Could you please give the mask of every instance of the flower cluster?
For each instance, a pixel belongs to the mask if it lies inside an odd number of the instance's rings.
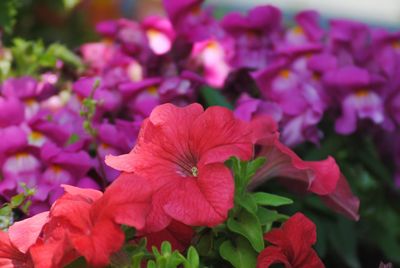
[[[13,224],[7,233],[1,233],[0,262],[11,267],[62,267],[82,256],[90,265],[102,267],[110,263],[110,256],[120,250],[126,240],[120,225],[133,227],[137,232],[131,243],[141,237],[147,237],[150,245],[159,245],[160,240],[169,240],[175,248],[185,250],[194,235],[193,226],[214,227],[228,220],[228,213],[237,209],[236,200],[240,188],[230,169],[223,164],[232,156],[249,161],[254,155],[253,147],[257,144],[262,147],[260,154],[268,157],[267,163],[252,180],[257,184],[261,178],[281,177],[293,181],[293,186],[304,185],[307,190],[321,195],[332,208],[355,219],[358,217],[358,200],[351,193],[334,160],[330,158],[320,162],[304,162],[278,140],[276,126],[270,117],[261,117],[249,123],[235,118],[233,112],[223,107],[211,107],[204,111],[201,105],[195,104],[180,108],[171,104],[165,104],[156,107],[143,122],[136,146],[127,154],[106,157],[106,164],[122,172],[104,192],[64,185],[65,194],[54,202],[50,210]],[[304,262],[304,257],[311,258],[317,267],[324,267],[309,246],[315,242],[315,231],[308,221],[296,215],[283,226],[283,232],[289,234],[274,240],[278,231],[271,231],[265,236],[266,240],[280,246],[286,247],[285,238],[293,245],[294,254],[284,248],[281,254],[288,254],[287,260],[277,259],[293,265]],[[274,247],[267,247],[259,257],[259,264],[271,263],[265,252],[278,250]],[[310,243],[299,251],[297,243],[311,231]],[[292,221],[300,221],[306,230],[295,231]],[[254,199],[261,204],[269,202],[262,193]],[[261,243],[252,246],[259,251],[265,246],[261,237]],[[289,238],[294,231],[300,237]],[[239,216],[248,212],[239,210]]]
[[[0,191],[2,196],[7,199],[23,190],[19,183],[25,183],[28,187],[36,189],[31,208],[33,214],[50,209],[48,204],[54,202],[63,192],[58,186],[63,183],[85,187],[92,187],[97,188],[96,183],[86,175],[93,165],[93,161],[83,147],[70,144],[70,138],[74,132],[71,128],[78,127],[64,122],[65,114],[69,112],[65,109],[58,109],[60,105],[56,102],[62,100],[51,97],[57,93],[55,86],[57,79],[57,75],[52,73],[42,74],[40,80],[27,76],[6,79],[1,86],[0,105],[1,114],[0,123],[0,137],[4,141],[0,148],[0,157],[2,180],[0,184]]]

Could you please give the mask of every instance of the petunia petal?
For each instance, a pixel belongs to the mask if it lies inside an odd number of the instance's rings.
[[[222,164],[210,164],[199,169],[199,174],[198,178],[193,177],[184,179],[178,178],[175,182],[170,184],[168,188],[165,188],[165,191],[170,191],[170,195],[166,198],[164,208],[165,212],[173,218],[187,225],[196,226],[214,226],[223,222],[227,217],[228,212],[233,206],[234,184],[232,175],[227,167]]]
[[[8,234],[11,242],[20,252],[25,253],[28,251],[31,246],[35,243],[39,236],[42,231],[43,227],[48,221],[49,212],[43,212],[27,219],[17,222],[10,226]]]

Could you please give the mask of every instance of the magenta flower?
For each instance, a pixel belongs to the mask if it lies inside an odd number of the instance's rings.
[[[281,12],[276,8],[272,6],[260,6],[250,10],[245,18],[241,13],[233,12],[226,15],[221,21],[221,25],[226,32],[234,38],[235,42],[234,55],[230,63],[235,68],[245,67],[258,69],[266,67],[270,57],[274,44],[278,38],[281,30]]]
[[[201,9],[201,5],[205,0],[184,0],[180,1],[168,0],[163,0],[165,10],[174,27],[176,34],[181,37],[190,42],[197,42],[206,40],[213,36],[218,36],[222,34],[222,32],[213,16],[211,9]]]
[[[283,141],[289,146],[293,146],[307,140],[317,144],[322,135],[316,126],[322,118],[327,105],[327,101],[322,88],[318,73],[308,68],[308,62],[311,58],[300,56],[295,58],[292,62],[287,62],[283,60],[278,61],[264,69],[253,73],[253,76],[265,99],[277,104],[280,108],[283,114],[281,122],[283,127],[282,136]]]
[[[23,104],[18,98],[12,97],[4,97],[0,96],[0,126],[1,128],[19,124],[23,122],[25,118],[25,113]]]

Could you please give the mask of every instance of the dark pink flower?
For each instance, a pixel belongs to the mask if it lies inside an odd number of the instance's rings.
[[[261,146],[261,150],[257,155],[266,157],[267,162],[257,173],[250,184],[250,188],[254,188],[268,180],[273,178],[277,178],[291,188],[298,190],[311,192],[321,196],[324,201],[334,210],[356,220],[359,218],[358,214],[359,202],[358,198],[353,195],[349,186],[345,178],[341,173],[336,161],[332,157],[319,161],[304,161],[291,150],[279,141],[279,134],[276,123],[269,117],[264,116],[256,118],[252,122],[255,142]]]

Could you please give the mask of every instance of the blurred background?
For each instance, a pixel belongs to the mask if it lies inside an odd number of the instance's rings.
[[[61,42],[71,46],[76,46],[84,42],[93,40],[97,38],[93,30],[96,23],[103,20],[124,17],[136,19],[140,19],[150,14],[163,14],[161,0],[14,0],[19,10],[16,18],[13,36],[19,36],[30,39],[41,38],[46,44],[52,42]],[[400,0],[337,0],[333,1],[319,0],[253,0],[249,1],[231,0],[209,0],[205,3],[215,7],[216,15],[221,15],[230,10],[246,10],[253,6],[263,4],[271,4],[281,8],[288,19],[300,10],[311,9],[319,11],[322,15],[325,22],[334,17],[347,18],[362,21],[372,25],[382,26],[393,29],[400,24]],[[0,15],[5,12],[6,7],[1,8],[0,2]],[[6,42],[10,40],[6,37]]]

